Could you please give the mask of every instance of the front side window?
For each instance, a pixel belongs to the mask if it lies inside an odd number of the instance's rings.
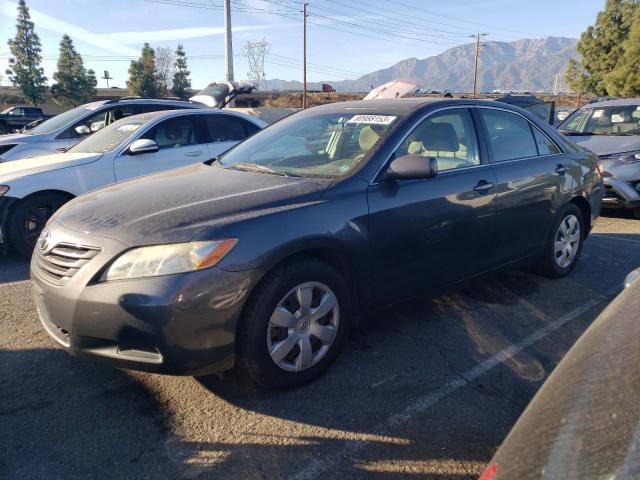
[[[192,119],[183,115],[182,117],[172,118],[164,121],[159,124],[146,133],[142,138],[149,139],[155,141],[160,149],[177,148],[197,144],[196,133]]]
[[[328,178],[336,178],[346,176],[367,159],[371,152],[379,145],[398,122],[398,116],[381,113],[368,114],[347,112],[307,115],[293,115],[257,133],[231,150],[221,158],[220,165],[230,168],[296,176]]]
[[[472,118],[467,109],[451,109],[431,115],[420,123],[409,135],[395,152],[394,157],[406,155],[417,155],[436,158],[439,171],[443,171],[472,166],[480,164],[476,134]]]
[[[529,121],[516,114],[500,110],[482,108],[477,110],[479,111],[487,130],[489,144],[492,154],[493,162],[499,162],[537,156],[538,152]]]

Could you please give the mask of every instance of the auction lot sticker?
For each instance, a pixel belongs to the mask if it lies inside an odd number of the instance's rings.
[[[359,123],[379,125],[389,125],[397,118],[396,116],[378,115],[370,115],[360,114],[354,116],[346,122],[349,123]]]

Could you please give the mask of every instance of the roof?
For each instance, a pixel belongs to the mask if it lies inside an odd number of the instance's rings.
[[[241,117],[257,124],[258,125],[263,125],[264,123],[255,117],[237,112],[233,112],[217,109],[207,108],[203,110],[189,108],[183,109],[163,110],[139,114],[125,117],[119,121],[132,119],[144,121],[145,123],[154,119],[174,116],[177,114],[193,114],[228,115]]]
[[[640,98],[629,98],[627,99],[618,99],[606,100],[598,102],[587,104],[581,108],[595,108],[599,107],[620,106],[629,106],[640,105]]]

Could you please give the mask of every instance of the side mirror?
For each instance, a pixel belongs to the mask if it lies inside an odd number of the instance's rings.
[[[91,133],[90,129],[85,125],[80,125],[75,128],[75,132],[79,135],[83,136],[90,135]]]
[[[146,153],[153,153],[158,151],[159,147],[155,141],[148,139],[138,139],[132,143],[128,149],[128,153],[131,155]]]
[[[425,179],[435,177],[438,172],[438,166],[437,159],[433,157],[425,157],[417,155],[404,155],[393,160],[386,171],[385,180],[418,179]]]

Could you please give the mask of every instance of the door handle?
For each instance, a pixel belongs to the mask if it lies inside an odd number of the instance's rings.
[[[495,186],[493,182],[487,182],[486,180],[482,180],[478,182],[478,184],[472,189],[475,191],[483,194],[487,192]]]
[[[197,157],[202,155],[202,151],[196,151],[192,152],[189,152],[185,153],[186,156],[191,157]]]
[[[563,165],[562,164],[558,164],[555,170],[554,170],[557,174],[562,176],[563,175],[567,172],[567,168]]]

